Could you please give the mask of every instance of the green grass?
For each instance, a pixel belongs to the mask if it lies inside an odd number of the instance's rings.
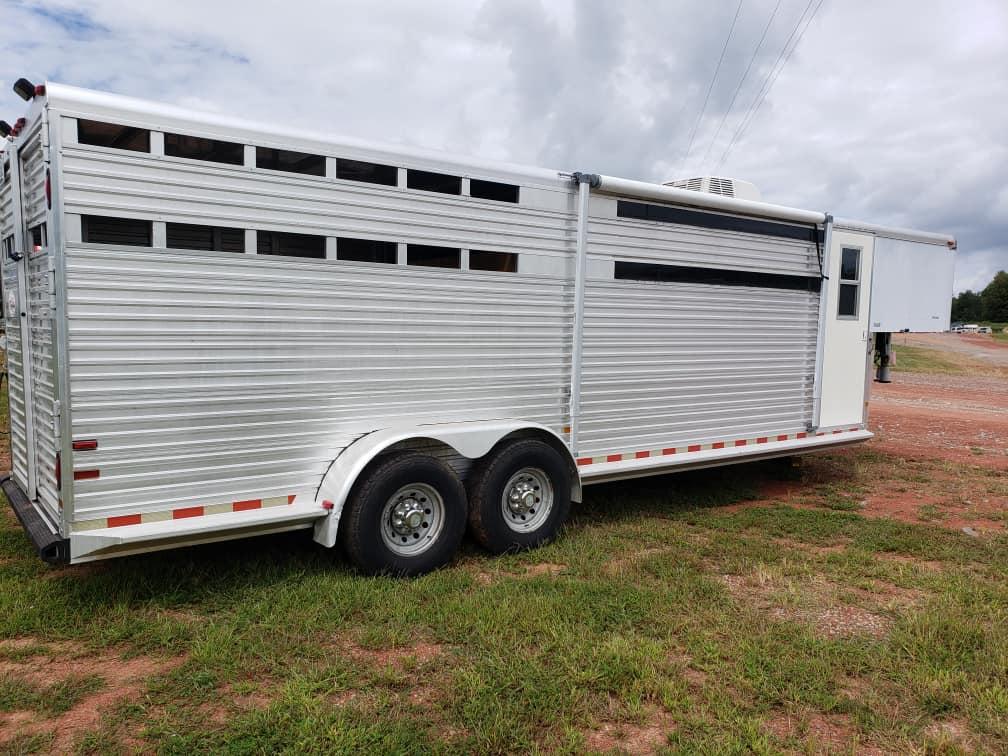
[[[970,373],[970,369],[959,361],[952,361],[945,352],[906,345],[893,345],[896,358],[893,371],[935,374],[946,374],[961,375]]]

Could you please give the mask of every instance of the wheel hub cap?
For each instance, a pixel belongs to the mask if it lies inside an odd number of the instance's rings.
[[[421,526],[424,519],[424,507],[415,498],[408,498],[397,504],[392,513],[392,526],[395,531],[404,535],[407,535]]]
[[[533,507],[536,499],[534,487],[531,482],[525,481],[520,481],[513,485],[508,493],[508,505],[512,512],[516,514],[527,514]]]

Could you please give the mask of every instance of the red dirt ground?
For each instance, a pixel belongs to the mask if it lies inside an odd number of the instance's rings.
[[[868,426],[876,435],[865,447],[886,456],[881,463],[868,461],[868,471],[855,472],[851,481],[863,515],[917,523],[926,522],[953,529],[969,528],[978,533],[1005,532],[1008,519],[1008,344],[983,336],[969,337],[950,334],[896,335],[897,342],[942,352],[942,358],[956,367],[953,374],[894,372],[892,384],[871,383]],[[797,506],[818,506],[808,500],[808,483],[772,480],[762,488],[762,505],[770,501]],[[857,469],[859,446],[838,453],[851,456],[851,470]]]

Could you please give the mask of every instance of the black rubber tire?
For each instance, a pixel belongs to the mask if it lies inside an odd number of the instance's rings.
[[[472,535],[484,548],[495,554],[518,551],[538,547],[554,539],[569,515],[571,485],[570,474],[566,461],[560,453],[547,443],[533,439],[510,442],[493,451],[474,465],[467,482],[469,497],[469,524]],[[554,504],[549,516],[537,529],[526,532],[516,532],[507,525],[501,509],[501,499],[504,487],[513,474],[525,467],[536,467],[547,473],[554,490]]]
[[[438,569],[452,560],[460,545],[466,528],[466,503],[465,490],[459,478],[449,466],[434,457],[412,452],[404,452],[379,461],[358,480],[342,514],[339,532],[342,547],[349,560],[363,572],[370,575],[416,576]],[[435,489],[443,499],[445,521],[441,533],[429,548],[416,555],[403,555],[393,552],[384,542],[381,535],[381,514],[388,500],[400,487],[421,482]]]

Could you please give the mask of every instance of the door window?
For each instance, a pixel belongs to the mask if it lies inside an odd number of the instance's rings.
[[[838,319],[858,319],[859,306],[860,272],[861,262],[861,249],[844,247],[841,254],[840,275],[840,280],[838,292]]]

